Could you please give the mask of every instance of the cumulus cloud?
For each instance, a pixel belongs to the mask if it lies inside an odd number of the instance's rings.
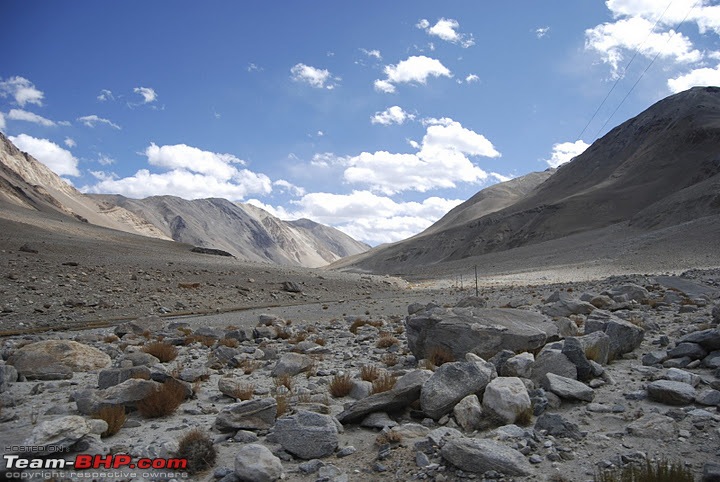
[[[389,65],[385,66],[384,71],[387,77],[385,80],[376,80],[374,84],[376,90],[383,92],[390,93],[395,92],[395,84],[402,83],[413,83],[426,84],[428,77],[452,77],[452,72],[438,60],[424,56],[412,56],[394,65]]]
[[[143,97],[143,103],[148,104],[146,103],[151,103],[157,100],[157,95],[156,91],[152,88],[146,87],[137,87],[132,90]]]
[[[333,89],[336,85],[331,81],[339,79],[333,77],[328,69],[320,69],[301,63],[299,63],[291,68],[291,77],[293,81],[298,82],[306,83],[315,88],[320,88]]]
[[[110,100],[115,100],[115,98],[113,94],[110,90],[104,89],[102,89],[100,94],[96,97],[98,101],[103,102]]]
[[[311,166],[324,168],[336,166],[343,166],[348,164],[349,157],[345,156],[339,156],[331,152],[325,152],[323,153],[316,153],[313,157],[310,162]]]
[[[405,111],[399,106],[392,106],[381,112],[376,112],[374,116],[371,117],[371,123],[374,124],[389,125],[394,123],[397,124],[403,124],[407,120],[412,120],[415,118],[414,114],[410,114]]]
[[[430,22],[426,19],[422,19],[415,25],[419,28],[424,30],[430,35],[436,36],[446,41],[458,44],[465,48],[469,47],[475,44],[472,35],[462,34],[457,31],[459,27],[459,22],[454,19],[441,18],[435,25],[430,26]]]
[[[544,161],[551,167],[554,168],[571,161],[575,157],[583,153],[590,145],[581,140],[578,140],[574,142],[569,142],[557,143],[553,145],[550,158]]]
[[[69,137],[66,137],[64,141],[64,143],[67,147],[71,148],[76,147],[77,144],[75,140]]]
[[[295,196],[303,196],[305,193],[305,189],[299,186],[294,185],[288,181],[281,179],[272,182],[273,186],[280,188],[280,190],[291,194]]]
[[[480,182],[488,179],[488,174],[472,162],[467,156],[499,157],[500,154],[489,140],[482,135],[464,127],[458,122],[448,118],[425,120],[426,132],[416,153],[393,153],[385,151],[364,152],[347,160],[347,167],[344,172],[344,179],[349,183],[369,185],[371,190],[390,195],[398,192],[411,190],[422,192],[437,188],[454,188],[457,182]]]
[[[373,245],[405,239],[427,228],[434,222],[463,201],[459,199],[446,199],[438,197],[431,197],[419,202],[398,202],[386,196],[382,196],[366,190],[358,190],[347,194],[338,194],[319,192],[306,194],[301,199],[291,201],[291,208],[273,207],[256,200],[248,201],[283,219],[307,218],[323,224],[334,226],[354,238]]]
[[[470,83],[479,82],[480,80],[479,76],[475,74],[468,74],[470,75],[466,76],[465,81],[466,83]]]
[[[667,82],[668,88],[674,93],[683,91],[695,86],[720,86],[720,64],[718,67],[712,68],[705,67],[692,70],[687,73],[674,78],[669,79]]]
[[[15,102],[21,107],[23,107],[27,104],[33,104],[41,106],[44,97],[44,93],[35,87],[34,84],[24,77],[14,76],[4,81],[0,81],[0,96],[5,97],[9,95],[14,98]]]
[[[189,199],[216,197],[239,201],[252,194],[269,194],[272,190],[272,182],[266,175],[239,168],[244,162],[231,154],[214,153],[183,144],[158,146],[152,142],[144,151],[150,165],[167,171],[158,173],[145,169],[141,169],[131,176],[123,178],[108,176],[92,186],[85,186],[82,190],[86,192],[120,194],[133,198],[139,198],[155,195],[174,195]]]
[[[54,126],[57,124],[51,120],[31,112],[20,109],[11,109],[8,115],[8,119],[17,120],[35,123],[44,126],[49,127]]]
[[[5,127],[6,129],[6,124],[4,115],[1,111],[0,113],[0,131],[4,131]]]
[[[77,118],[78,121],[82,122],[85,126],[89,127],[94,128],[97,123],[105,124],[113,128],[120,130],[121,128],[120,126],[107,119],[98,116],[93,114],[94,115],[89,115]]]
[[[25,151],[44,164],[54,172],[60,176],[81,176],[78,167],[78,160],[67,150],[47,139],[36,138],[25,134],[21,134],[17,136],[9,136],[10,141],[17,146],[20,150]]]

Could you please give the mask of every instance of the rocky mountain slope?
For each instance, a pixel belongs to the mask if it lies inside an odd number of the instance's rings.
[[[154,237],[170,239],[146,220],[124,209],[117,207],[105,208],[80,192],[62,179],[46,166],[28,154],[21,151],[0,132],[0,200],[33,210],[48,213],[61,213],[81,221],[121,231]]]
[[[131,199],[116,195],[90,195],[95,200],[108,208],[119,207],[146,219],[170,238],[180,242],[224,250],[243,260],[313,267],[323,266],[342,257],[363,252],[370,248],[366,244],[356,241],[338,230],[306,220],[285,222],[254,206],[215,198],[188,201],[174,196],[155,196],[139,200]]]
[[[343,262],[342,266],[378,272],[408,273],[418,266],[458,260],[566,238],[570,236],[618,227],[628,236],[674,227],[701,219],[716,226],[720,220],[720,87],[697,87],[662,100],[639,115],[615,128],[571,162],[564,165],[530,192],[508,206],[490,213],[478,212],[477,217],[431,227],[428,231],[431,235],[418,237],[386,247],[381,247],[353,262]],[[658,244],[663,236],[660,232],[657,236]]]

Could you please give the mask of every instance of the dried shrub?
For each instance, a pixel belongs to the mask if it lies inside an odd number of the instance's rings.
[[[381,361],[387,365],[389,367],[395,366],[398,362],[398,358],[396,354],[392,353],[387,353],[382,356]]]
[[[177,452],[176,457],[187,460],[187,465],[186,469],[189,474],[195,474],[203,471],[213,466],[217,457],[217,453],[212,440],[207,433],[200,429],[196,428],[187,433],[180,439]]]
[[[243,371],[244,374],[249,375],[254,371],[262,366],[262,362],[255,360],[246,359],[240,362],[239,366]]]
[[[335,375],[331,381],[329,385],[330,394],[334,397],[342,397],[347,396],[350,392],[353,386],[351,378],[349,374],[345,374],[341,375]]]
[[[119,341],[119,339],[116,335],[112,334],[104,337],[103,340],[106,343],[113,343]]]
[[[297,344],[307,339],[308,333],[304,331],[302,331],[297,333],[289,340],[287,341],[292,344]]]
[[[274,378],[274,384],[276,388],[283,386],[289,391],[292,391],[294,385],[294,381],[293,377],[287,374],[283,374],[278,376]]]
[[[367,324],[376,328],[379,328],[383,326],[384,324],[384,322],[380,320],[371,320],[373,321],[368,321]],[[369,313],[365,313],[368,315],[369,315]]]
[[[104,420],[108,425],[107,430],[101,434],[101,437],[108,437],[117,433],[123,426],[126,420],[126,416],[125,407],[122,405],[117,405],[113,406],[108,406],[104,407],[94,414],[92,418]]]
[[[392,389],[395,385],[397,378],[394,376],[388,374],[384,374],[372,382],[373,387],[371,394],[374,394],[388,391]]]
[[[326,345],[326,341],[324,338],[320,337],[314,339],[314,343],[318,344],[316,345],[324,346]]]
[[[692,482],[695,480],[691,470],[685,466],[682,462],[671,463],[664,459],[653,462],[646,460],[645,464],[637,466],[633,464],[629,464],[621,468],[617,468],[613,470],[603,470],[594,477],[594,482]]]
[[[178,350],[175,346],[165,342],[156,341],[145,345],[142,349],[144,352],[156,357],[163,363],[171,361],[175,359],[178,354]]]
[[[397,345],[401,342],[391,334],[387,332],[381,332],[380,336],[376,344],[376,348],[388,348],[394,345]]]
[[[448,363],[456,361],[454,356],[452,352],[446,348],[439,346],[434,346],[427,355],[427,359],[432,365],[437,367],[443,365],[444,363]]]
[[[358,318],[352,322],[352,323],[349,328],[349,330],[352,334],[357,335],[358,329],[367,324],[368,324],[366,320]]]
[[[244,401],[252,399],[254,392],[255,388],[254,384],[248,383],[236,383],[235,385],[229,394],[235,398],[239,400]]]
[[[310,403],[312,400],[312,396],[310,392],[304,392],[296,395],[298,404],[299,403]]]
[[[209,348],[213,346],[216,342],[215,338],[209,336],[203,335],[191,334],[193,335],[186,336],[184,342],[186,346],[196,342],[201,344]]]
[[[283,327],[276,327],[277,338],[284,340],[290,339],[291,335],[291,331]]]
[[[377,379],[380,375],[380,370],[378,367],[370,365],[363,365],[360,370],[360,376],[362,380],[372,382]]]
[[[289,398],[286,394],[275,394],[275,398],[277,406],[276,418],[280,417],[289,411],[290,407],[290,403]]]
[[[391,430],[382,432],[377,436],[375,440],[375,444],[379,445],[394,444],[398,444],[402,442],[403,438],[401,433]]]
[[[231,338],[223,338],[219,340],[218,341],[218,345],[229,347],[231,348],[235,348],[239,346],[239,342],[237,339]]]
[[[152,333],[148,330],[145,330],[142,332],[142,336],[147,339],[150,339],[152,337]]]
[[[181,327],[176,330],[178,331],[187,337],[188,336],[192,334],[192,329],[191,329],[188,327]]]
[[[145,418],[158,418],[173,414],[184,400],[185,396],[185,388],[181,383],[173,379],[169,379],[156,390],[148,396],[137,403],[137,409]]]
[[[528,426],[532,423],[533,411],[532,407],[528,407],[519,414],[518,415],[515,421],[516,424],[520,426]]]

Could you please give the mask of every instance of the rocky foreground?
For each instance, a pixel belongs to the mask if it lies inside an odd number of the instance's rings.
[[[720,271],[693,271],[680,276],[624,276],[598,282],[500,289],[473,297],[458,291],[407,306],[404,313],[368,310],[324,320],[281,317],[269,310],[251,325],[215,326],[149,316],[109,328],[5,337],[2,342],[0,372],[0,443],[22,455],[22,446],[50,446],[72,460],[76,454],[130,454],[133,458],[182,456],[192,461],[192,480],[252,481],[435,480],[592,480],[600,471],[664,458],[685,466],[699,480],[720,480]],[[198,441],[188,452],[187,434],[194,429]],[[134,477],[138,479],[161,475],[156,471]],[[57,456],[48,449],[36,454]]]

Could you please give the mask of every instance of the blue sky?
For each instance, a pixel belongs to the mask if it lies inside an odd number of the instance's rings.
[[[134,198],[169,193],[186,198],[221,197],[262,206],[284,219],[303,217],[334,226],[370,244],[399,240],[422,230],[454,206],[490,184],[567,161],[608,130],[667,95],[697,85],[720,84],[720,7],[710,0],[574,0],[501,2],[400,0],[391,2],[127,1],[122,2],[3,0],[0,38],[0,130],[83,192],[118,193]],[[617,85],[592,121],[593,114],[617,80]],[[620,102],[645,70],[644,75],[619,109]]]

